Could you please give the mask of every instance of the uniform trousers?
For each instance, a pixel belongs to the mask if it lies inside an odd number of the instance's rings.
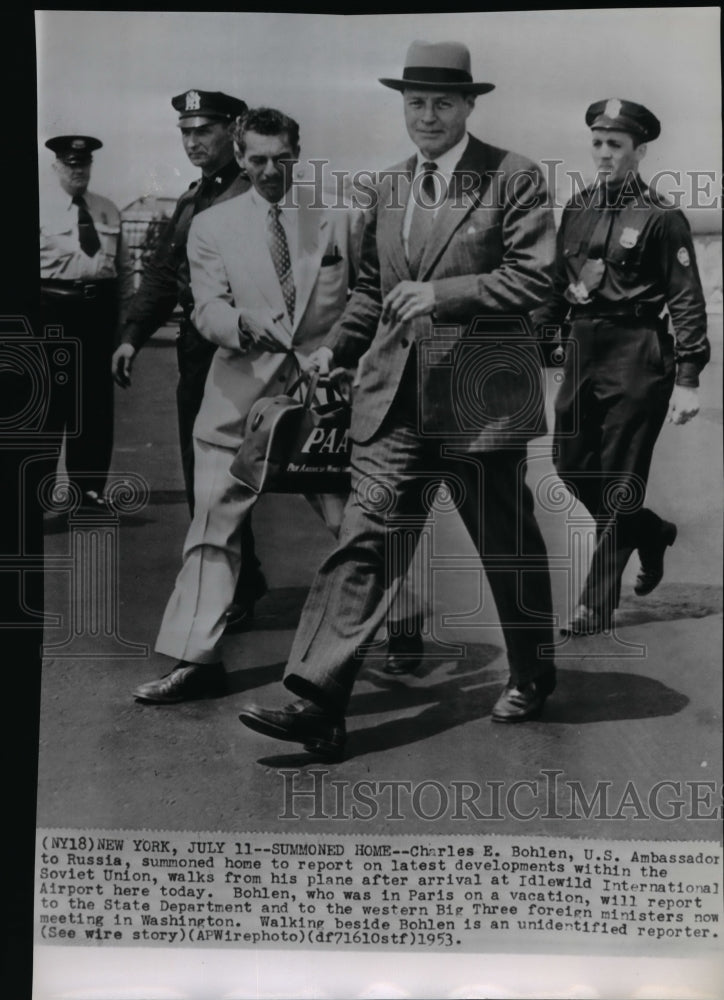
[[[68,385],[51,380],[46,428],[58,434],[64,433],[66,471],[70,481],[82,493],[94,491],[101,496],[105,488],[113,447],[113,384],[111,364],[118,313],[117,283],[114,279],[84,285],[88,298],[77,292],[62,294],[41,289],[41,310],[43,325],[62,325],[65,338],[79,340],[77,379],[70,392]]]
[[[578,319],[572,325],[565,367],[565,377],[555,403],[554,463],[563,483],[584,505],[596,523],[596,546],[580,601],[608,619],[620,600],[621,576],[634,549],[659,541],[662,519],[643,504],[653,450],[667,412],[675,375],[674,345],[662,320],[645,321],[630,319]]]
[[[533,497],[525,481],[527,458],[525,447],[442,457],[439,439],[433,441],[418,432],[414,366],[408,366],[397,396],[379,431],[370,442],[352,448],[352,491],[345,511],[338,546],[321,565],[307,598],[283,681],[292,692],[344,713],[364,656],[364,646],[372,641],[396,597],[427,514],[429,503],[442,481],[447,481],[459,512],[484,564],[504,636],[512,682],[522,684],[544,675],[548,680],[553,670],[551,593],[547,551],[534,514]]]
[[[183,547],[183,563],[165,610],[155,647],[157,652],[193,663],[211,663],[220,660],[222,637],[225,629],[227,612],[233,602],[238,579],[248,571],[240,545],[241,531],[259,497],[228,473],[237,449],[222,447],[194,437],[195,489],[195,510]],[[331,496],[323,498],[307,498],[334,531],[339,520],[343,499]]]

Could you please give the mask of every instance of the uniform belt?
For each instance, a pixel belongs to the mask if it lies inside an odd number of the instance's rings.
[[[638,304],[626,309],[620,307],[608,309],[597,306],[573,306],[569,317],[574,321],[578,319],[614,319],[623,320],[658,319],[663,309],[647,304]]]
[[[92,281],[52,279],[42,279],[41,284],[41,292],[53,296],[90,301],[98,298],[115,290],[117,283],[117,279],[111,278]]]

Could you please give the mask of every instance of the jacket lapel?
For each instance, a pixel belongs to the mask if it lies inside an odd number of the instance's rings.
[[[298,216],[297,277],[293,327],[296,331],[303,316],[318,276],[322,257],[328,240],[329,220],[324,209],[312,209],[305,202],[300,200]]]
[[[412,156],[400,169],[393,168],[390,178],[378,189],[378,195],[382,200],[380,207],[387,206],[386,210],[378,213],[378,226],[383,227],[382,234],[383,243],[388,249],[390,265],[400,280],[409,280],[411,276],[403,242],[403,228],[407,204],[409,197],[416,158]]]
[[[422,257],[417,280],[422,281],[426,280],[446,248],[456,230],[461,226],[471,212],[479,203],[490,182],[490,178],[486,173],[487,167],[482,144],[472,137],[453,173],[445,202],[439,208]],[[474,185],[469,181],[472,174],[475,178]]]
[[[239,239],[239,265],[242,272],[243,284],[251,287],[253,292],[252,298],[260,294],[275,313],[285,312],[284,302],[281,288],[268,247],[264,216],[260,213],[254,212],[252,203],[244,197],[239,199],[240,212],[238,233]]]

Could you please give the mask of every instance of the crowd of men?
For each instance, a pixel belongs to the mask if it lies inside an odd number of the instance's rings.
[[[420,608],[400,599],[413,549],[391,545],[395,532],[420,533],[435,487],[446,482],[484,565],[504,636],[510,678],[492,710],[492,720],[508,724],[537,718],[555,687],[553,618],[548,558],[526,478],[527,443],[547,433],[536,329],[558,327],[565,347],[564,379],[555,402],[553,457],[559,476],[595,519],[596,546],[586,582],[564,631],[572,637],[610,630],[627,561],[636,550],[641,564],[634,591],[643,597],[657,587],[678,528],[643,504],[654,445],[666,417],[680,425],[696,415],[698,376],[709,358],[705,305],[688,222],[640,178],[639,163],[662,127],[652,111],[630,100],[607,97],[586,110],[596,174],[594,183],[570,200],[557,233],[542,173],[534,162],[471,136],[466,125],[477,99],[495,86],[473,80],[469,50],[461,43],[412,43],[401,76],[379,81],[401,94],[405,126],[414,149],[410,158],[379,174],[371,208],[319,206],[293,176],[301,148],[299,124],[279,109],[255,108],[223,93],[192,89],[172,99],[185,152],[203,175],[182,197],[133,297],[118,212],[111,202],[88,191],[92,154],[102,143],[85,135],[49,139],[61,190],[41,212],[41,274],[45,323],[60,323],[81,341],[81,435],[66,442],[67,474],[85,510],[101,509],[112,444],[113,381],[128,387],[137,352],[180,306],[178,408],[179,440],[191,519],[177,581],[163,614],[155,650],[177,661],[170,672],[135,689],[138,701],[165,704],[224,694],[227,676],[222,660],[223,635],[253,625],[253,606],[268,589],[255,552],[251,513],[258,496],[228,471],[244,437],[248,411],[261,397],[278,395],[302,370],[336,378],[354,371],[350,440],[351,489],[339,524],[327,497],[309,497],[338,539],[317,573],[302,612],[282,682],[294,699],[280,709],[246,704],[239,719],[256,732],[297,743],[329,761],[343,757],[349,700],[368,645],[386,622],[389,638],[388,673],[414,672],[422,655]],[[504,363],[506,338],[523,378]],[[60,428],[66,416],[51,405],[51,417]]]

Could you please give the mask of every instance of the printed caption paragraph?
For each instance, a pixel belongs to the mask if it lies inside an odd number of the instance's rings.
[[[554,945],[576,950],[671,954],[672,948],[718,950],[722,911],[722,850],[718,844],[669,842],[607,841],[497,836],[374,837],[196,833],[118,832],[39,830],[37,845],[36,894],[36,941],[48,944],[246,947],[413,948],[468,951],[515,948],[549,950]]]

